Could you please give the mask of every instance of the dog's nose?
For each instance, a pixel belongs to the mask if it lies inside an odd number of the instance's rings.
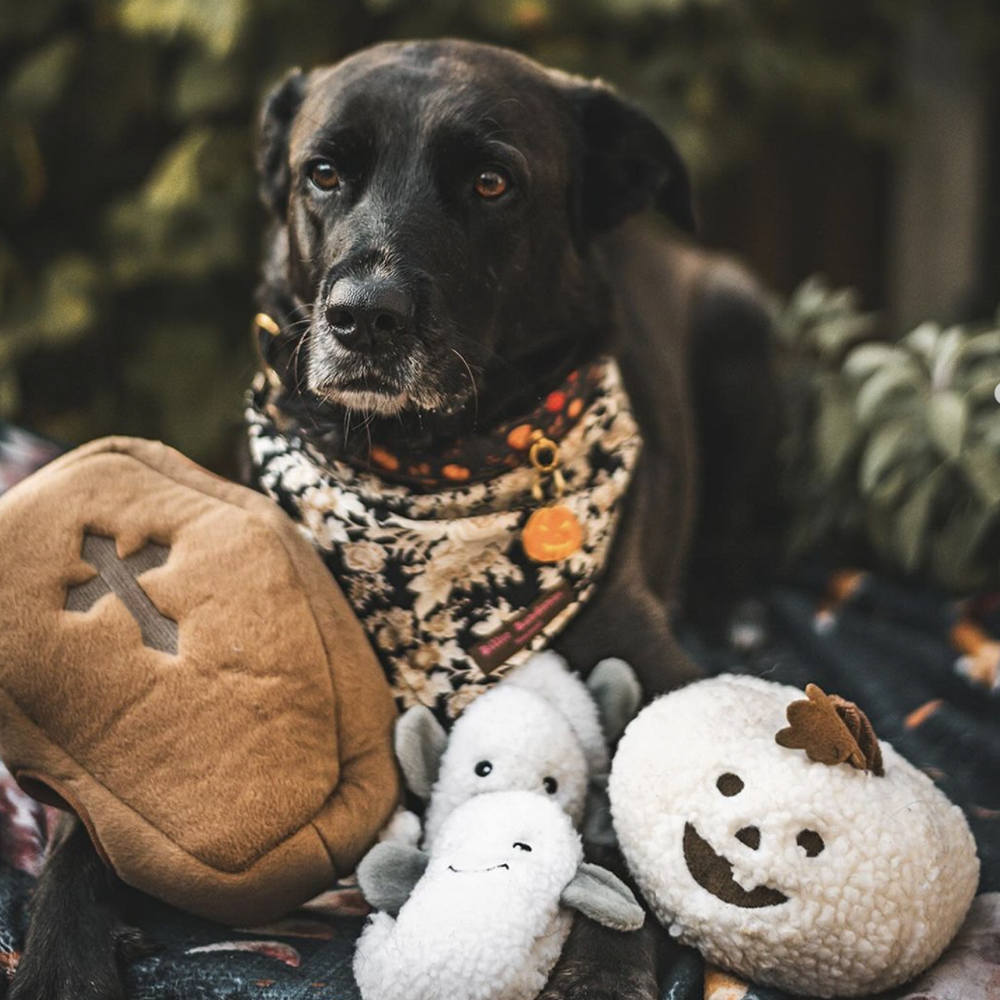
[[[327,303],[326,318],[336,338],[343,346],[352,350],[371,351],[394,338],[406,329],[411,311],[411,298],[402,286],[390,280],[367,280],[343,278],[334,285]]]

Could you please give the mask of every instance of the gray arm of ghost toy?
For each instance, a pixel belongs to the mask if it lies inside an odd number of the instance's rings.
[[[560,902],[565,906],[576,910],[593,920],[609,928],[620,931],[637,931],[644,923],[645,913],[628,887],[611,872],[599,866],[585,862],[580,865],[575,876],[562,892]]]
[[[613,746],[637,712],[642,700],[642,688],[632,668],[623,659],[609,658],[599,662],[586,680],[586,685],[597,707],[603,732],[608,743]],[[612,823],[606,775],[590,775],[583,836],[586,843],[612,847],[617,841]]]
[[[628,724],[636,714],[642,699],[642,689],[634,671],[625,661],[617,658],[609,658],[601,661],[594,667],[586,681],[586,685],[597,706],[605,737],[611,746],[619,739]]]
[[[394,731],[394,749],[406,784],[411,792],[426,801],[430,799],[432,789],[438,777],[441,762],[447,743],[447,733],[427,706],[417,705],[410,708],[397,719]]]
[[[429,862],[429,856],[419,849],[388,841],[376,844],[364,857],[357,868],[357,879],[359,887],[366,901],[378,910],[396,916],[423,875]]]

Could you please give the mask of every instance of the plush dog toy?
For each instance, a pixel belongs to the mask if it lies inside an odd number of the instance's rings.
[[[762,984],[819,997],[850,996],[884,990],[904,982],[934,962],[961,925],[976,889],[979,867],[974,841],[963,814],[925,775],[876,738],[869,721],[855,705],[810,685],[805,691],[755,678],[723,675],[664,696],[645,709],[626,730],[613,763],[609,787],[615,829],[630,868],[646,898],[671,935],[696,947],[712,962]]]
[[[353,869],[398,801],[399,786],[391,739],[395,710],[387,684],[358,621],[318,556],[278,506],[259,494],[218,478],[161,444],[115,437],[87,445],[53,462],[0,498],[0,756],[22,787],[39,798],[77,811],[99,851],[126,882],[196,914],[237,924],[267,920],[301,903]]]
[[[594,814],[600,811],[602,783],[609,769],[608,743],[616,740],[638,708],[642,692],[632,669],[620,659],[606,659],[597,665],[585,683],[555,652],[539,653],[469,705],[455,723],[449,737],[429,709],[415,705],[398,719],[395,736],[396,751],[406,783],[418,797],[429,801],[423,835],[424,848],[431,848],[444,820],[458,806],[477,794],[506,790],[537,791],[554,799],[578,826],[583,820],[589,792]],[[600,830],[600,816],[592,816],[590,828]]]
[[[515,791],[478,795],[457,807],[442,825],[430,854],[388,842],[373,848],[359,866],[358,881],[364,896],[379,909],[361,935],[355,954],[354,972],[363,1000],[530,1000],[541,991],[569,933],[575,909],[616,930],[631,931],[643,926],[644,913],[628,888],[606,869],[584,863],[581,842],[567,814],[554,801],[534,792]]]

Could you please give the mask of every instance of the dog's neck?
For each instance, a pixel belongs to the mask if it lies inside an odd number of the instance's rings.
[[[456,442],[485,432],[537,409],[547,395],[586,360],[582,354],[567,355],[563,350],[558,359],[553,358],[545,376],[531,381],[521,392],[495,392],[496,400],[486,393],[450,414],[406,410],[389,418],[368,414],[321,400],[273,381],[269,402],[296,426],[297,431],[327,458],[369,467],[373,453],[436,455],[452,448]],[[522,386],[528,380],[518,378],[517,383]]]

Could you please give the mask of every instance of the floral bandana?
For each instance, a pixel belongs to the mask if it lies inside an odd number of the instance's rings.
[[[400,708],[424,703],[447,725],[478,695],[510,669],[550,643],[592,595],[606,560],[642,442],[615,362],[602,361],[587,402],[560,441],[561,469],[566,485],[559,504],[569,508],[583,527],[583,543],[573,554],[549,565],[531,561],[522,548],[521,531],[538,504],[531,494],[536,474],[526,461],[487,480],[423,493],[364,469],[324,457],[296,431],[280,429],[259,381],[250,397],[247,412],[252,460],[259,485],[293,517],[318,549],[353,606],[384,667]]]

